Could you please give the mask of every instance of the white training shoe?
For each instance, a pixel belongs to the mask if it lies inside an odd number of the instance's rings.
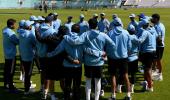
[[[36,84],[31,83],[30,89],[31,88],[36,88]]]
[[[48,94],[43,93],[41,98],[42,100],[46,100],[48,96]]]
[[[33,92],[31,93],[35,92],[35,88],[30,88],[30,92]]]
[[[148,90],[148,85],[147,81],[142,81],[144,82],[141,82],[142,87],[143,85],[143,90],[146,90],[144,91]]]
[[[24,95],[28,95],[35,92],[35,89],[30,88],[28,92],[24,92]]]
[[[153,87],[149,88],[146,90],[149,92],[153,92]]]
[[[73,93],[71,91],[70,96],[71,97],[73,97]]]
[[[152,76],[157,76],[158,75],[158,71],[156,70],[157,71],[153,70],[152,71]]]
[[[159,76],[157,75],[153,76],[155,75],[152,75],[152,80],[157,81],[158,81]]]
[[[30,88],[30,92],[35,92],[36,84],[31,84]]]
[[[153,76],[152,77],[153,80],[158,81],[163,81],[163,78],[162,73],[157,73],[157,75]]]
[[[158,81],[163,81],[163,77],[162,73],[159,73],[158,77]]]
[[[119,85],[118,83],[117,89],[117,93],[122,93],[122,89],[121,91],[122,85]]]
[[[24,92],[24,95],[29,95],[31,93],[27,92]]]
[[[101,90],[100,92],[100,96],[104,97],[104,90]]]

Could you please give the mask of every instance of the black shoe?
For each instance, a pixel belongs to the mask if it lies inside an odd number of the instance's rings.
[[[9,90],[8,86],[3,86],[4,91],[8,92]]]
[[[13,87],[14,88],[9,88],[9,92],[13,94],[18,94],[20,92],[17,88]]]
[[[127,97],[126,95],[125,100],[132,100],[131,97]]]
[[[9,89],[10,88],[6,85],[4,85],[3,88],[3,89],[7,90],[5,89]]]
[[[111,96],[111,100],[116,100],[116,98],[112,97]]]

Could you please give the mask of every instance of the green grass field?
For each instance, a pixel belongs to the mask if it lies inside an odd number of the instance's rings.
[[[130,9],[126,10],[120,9],[108,9],[94,10],[90,10],[86,12],[83,12],[79,10],[67,9],[57,10],[48,12],[56,12],[59,14],[59,18],[61,19],[63,24],[66,20],[67,16],[71,15],[74,17],[72,21],[77,22],[79,17],[80,13],[82,13],[86,16],[86,20],[93,16],[91,15],[94,13],[99,13],[103,12],[106,13],[108,19],[111,21],[112,19],[111,15],[115,13],[119,15],[123,22],[125,27],[126,27],[129,22],[129,20],[128,15],[132,13],[138,14],[142,12],[149,16],[154,13],[159,13],[161,16],[161,22],[163,22],[166,28],[166,45],[163,60],[163,72],[164,80],[161,82],[155,81],[154,84],[154,92],[152,93],[145,92],[141,92],[141,87],[137,83],[135,88],[137,92],[132,95],[133,100],[170,100],[170,77],[169,79],[170,73],[170,64],[168,63],[170,60],[168,60],[170,57],[170,40],[169,42],[170,37],[169,32],[170,34],[170,9],[163,9],[158,8],[148,9],[141,8],[143,9]],[[3,90],[3,72],[4,58],[3,53],[2,38],[2,34],[0,34],[0,45],[1,43],[0,50],[0,96],[0,100],[40,100],[40,95],[38,92],[40,86],[40,80],[38,72],[35,66],[31,81],[32,80],[35,83],[37,84],[36,91],[35,93],[28,96],[27,97],[23,96],[23,93],[17,94],[10,94]],[[26,9],[20,10],[10,9],[12,10],[0,10],[0,27],[1,31],[6,25],[6,22],[8,18],[13,18],[17,20],[17,22],[22,19],[28,19],[31,14],[36,15],[43,15],[45,16],[44,12],[41,12],[37,10],[30,10]],[[16,74],[14,79],[16,87],[23,91],[23,87],[24,87],[23,83],[19,80],[19,66],[17,66]],[[55,89],[57,97],[62,98],[62,93],[60,88],[58,82],[56,82]],[[110,92],[111,88],[107,86],[105,96],[102,100],[107,100],[110,95]],[[125,94],[124,93],[122,94],[117,94],[117,96],[118,100],[119,100],[123,99]],[[84,82],[82,82],[82,93],[84,94]],[[81,97],[85,99],[85,96]],[[14,13],[15,14],[10,14],[10,13]],[[84,81],[84,77],[83,75],[83,79]]]

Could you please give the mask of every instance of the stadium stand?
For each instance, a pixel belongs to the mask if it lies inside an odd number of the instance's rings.
[[[167,8],[170,7],[170,0],[11,0],[9,4],[9,0],[0,0],[0,9],[13,8],[33,8],[38,9],[41,4],[43,6],[44,1],[47,5],[48,5],[49,9],[62,8],[115,8],[124,6],[135,7],[167,7]]]
[[[54,2],[55,1],[56,3],[55,2],[56,6],[54,7],[59,8],[91,8],[106,7],[104,8],[109,7],[113,7],[117,6],[117,4],[122,0],[88,0],[88,3],[87,0],[69,0],[66,2],[65,0],[47,0],[46,1],[50,8],[52,3],[52,1]],[[38,3],[38,1],[36,5],[40,4]]]
[[[105,8],[116,8],[116,7],[121,5],[121,1],[123,0],[11,0],[9,4],[9,0],[0,0],[0,9],[4,9],[8,8],[9,10],[9,8],[13,9],[14,8],[33,8],[38,9],[41,4],[43,7],[44,1],[47,4],[50,9],[61,8],[100,8],[98,7]]]
[[[138,2],[138,7],[152,7],[156,5],[158,2],[159,4],[158,0],[142,0]]]
[[[0,9],[5,9],[8,8],[8,9],[12,8],[10,9],[15,8],[33,8],[34,7],[34,3],[38,2],[39,1],[41,0],[9,0],[11,1],[7,0],[0,0]]]
[[[170,0],[162,0],[157,4],[156,3],[155,7],[170,7]]]
[[[123,4],[126,6],[134,6],[138,5],[138,0],[128,0]]]
[[[170,7],[170,0],[127,0],[124,5],[127,6],[136,6],[140,8],[141,7],[150,7],[148,8],[153,7],[168,7],[166,8]]]

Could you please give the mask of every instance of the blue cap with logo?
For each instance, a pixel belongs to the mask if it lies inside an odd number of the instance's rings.
[[[30,16],[30,21],[37,21],[39,19],[35,16],[34,15]]]
[[[141,18],[144,19],[145,17],[145,15],[146,14],[142,13],[138,15],[140,19]]]
[[[21,20],[19,23],[19,26],[22,27],[25,25],[25,20]]]
[[[132,24],[128,26],[127,30],[130,31],[135,31],[135,29],[134,24],[133,26]]]
[[[80,14],[80,18],[84,18],[85,16],[82,14]]]
[[[149,20],[147,19],[143,19],[140,23],[141,26],[148,25],[149,24]]]
[[[113,22],[115,24],[113,25],[121,26],[122,24],[122,22],[120,18],[115,18]]]
[[[38,20],[42,21],[46,20],[41,16],[36,17],[38,18]]]
[[[30,21],[29,20],[25,21],[25,27],[30,27],[33,23],[34,25],[34,21]]]

